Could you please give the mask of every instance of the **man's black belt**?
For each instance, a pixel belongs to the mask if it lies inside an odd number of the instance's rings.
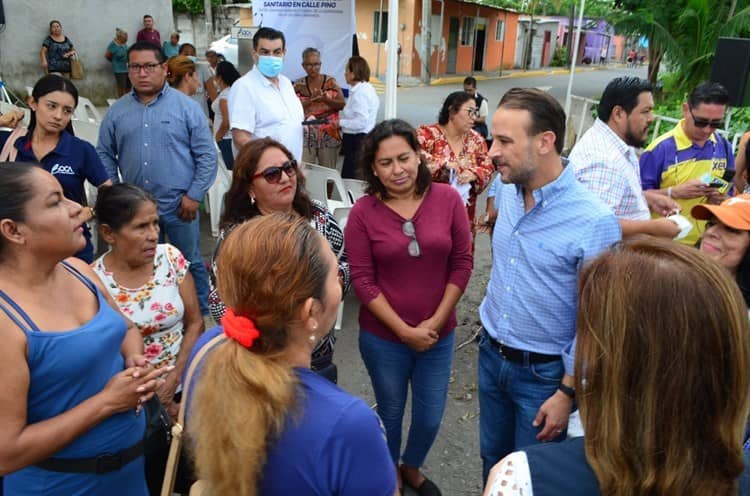
[[[529,364],[546,363],[561,360],[561,355],[551,355],[528,351],[521,350],[504,345],[492,338],[486,330],[485,331],[488,341],[494,348],[498,349],[499,353],[507,360],[517,363],[524,363],[524,355],[528,353],[528,360]]]
[[[85,458],[49,458],[34,465],[43,469],[56,472],[75,473],[89,473],[102,474],[119,470],[126,465],[144,454],[143,440],[139,442],[128,448],[122,450],[116,453],[107,453],[101,454],[95,457]]]

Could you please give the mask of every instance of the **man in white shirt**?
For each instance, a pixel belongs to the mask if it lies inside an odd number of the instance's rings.
[[[464,79],[463,83],[464,91],[472,95],[479,111],[479,117],[475,117],[473,129],[479,133],[487,141],[489,132],[486,122],[488,114],[488,103],[486,98],[477,92],[477,82],[476,78],[469,76]],[[488,150],[491,144],[488,144]]]
[[[294,91],[291,81],[281,73],[286,52],[284,33],[266,26],[258,30],[253,38],[253,54],[254,64],[253,69],[236,81],[230,92],[229,103],[230,127],[232,131],[233,144],[236,151],[249,141],[256,138],[269,137],[278,141],[288,148],[297,161],[301,161],[303,140],[302,122],[304,118],[303,108]]]
[[[639,162],[634,147],[642,147],[647,140],[650,123],[654,120],[653,111],[654,104],[651,84],[646,80],[635,77],[618,77],[610,82],[604,90],[598,108],[598,117],[593,125],[576,144],[569,155],[569,159],[574,168],[577,179],[600,198],[614,213],[620,222],[623,237],[639,234],[646,234],[671,238],[675,237],[681,230],[676,223],[665,218],[651,219],[649,207],[661,215],[667,215],[679,210],[679,206],[669,198],[657,195],[646,197],[641,186]]]

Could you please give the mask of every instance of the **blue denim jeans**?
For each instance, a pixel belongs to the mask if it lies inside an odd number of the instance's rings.
[[[453,354],[454,333],[450,332],[427,351],[418,353],[404,344],[384,340],[365,330],[360,330],[359,339],[360,353],[370,376],[377,403],[377,411],[385,427],[389,451],[395,465],[401,458],[406,465],[414,467],[422,466],[439,430],[445,407]],[[412,392],[412,415],[405,449],[401,457],[402,423],[409,384]]]
[[[483,481],[486,482],[489,471],[495,464],[507,455],[524,447],[540,443],[535,439],[543,426],[533,427],[532,423],[540,407],[557,389],[564,374],[563,360],[545,363],[528,364],[528,354],[524,364],[506,360],[494,346],[489,342],[487,332],[483,330],[479,342],[478,377],[480,416],[480,452],[483,463]],[[554,441],[560,441],[566,438],[565,430]]]
[[[176,211],[160,216],[159,220],[160,232],[159,242],[163,243],[167,237],[169,242],[179,249],[190,263],[190,272],[193,276],[199,303],[201,315],[209,315],[208,302],[208,295],[209,291],[207,271],[200,252],[200,233],[199,214],[192,223],[181,220]]]

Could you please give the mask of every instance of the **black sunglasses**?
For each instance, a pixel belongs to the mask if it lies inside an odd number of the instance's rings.
[[[421,249],[416,237],[415,226],[411,220],[406,220],[402,225],[402,232],[403,234],[412,238],[408,245],[408,252],[410,256],[415,257],[421,257]]]
[[[700,128],[704,128],[709,126],[714,129],[724,128],[726,122],[722,119],[718,120],[711,120],[702,118],[698,118],[693,115],[692,109],[689,109],[689,112],[693,120],[696,127]]]
[[[297,162],[294,160],[289,160],[278,166],[269,167],[263,171],[252,176],[252,181],[262,176],[269,184],[277,184],[281,179],[282,175],[282,171],[290,178],[295,176],[297,171]]]

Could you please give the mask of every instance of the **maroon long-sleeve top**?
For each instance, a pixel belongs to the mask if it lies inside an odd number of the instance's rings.
[[[408,251],[408,244],[413,239],[402,232],[402,225],[406,220],[373,195],[362,197],[353,207],[347,220],[345,240],[353,287],[361,303],[359,322],[361,328],[389,341],[399,342],[397,335],[373,315],[366,305],[382,293],[397,314],[409,325],[414,326],[432,316],[440,303],[449,282],[464,291],[471,276],[473,264],[470,228],[465,208],[457,192],[448,185],[432,183],[412,219],[421,252],[421,257],[411,257]],[[454,330],[457,324],[454,308],[440,333],[441,337]]]

